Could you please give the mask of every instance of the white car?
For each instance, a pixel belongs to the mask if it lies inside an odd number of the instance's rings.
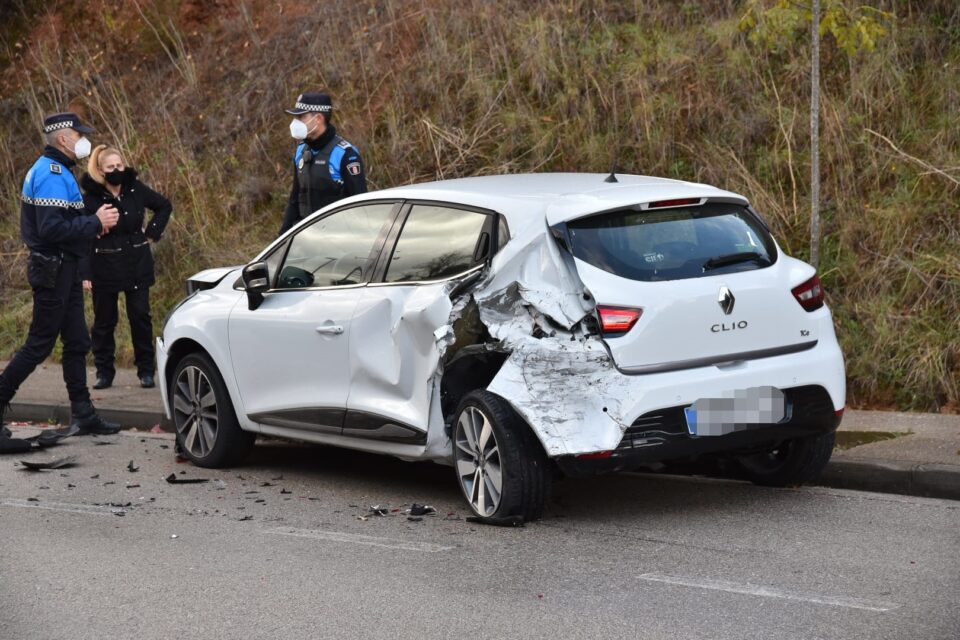
[[[710,455],[734,458],[753,482],[769,485],[797,484],[813,479],[828,462],[845,402],[844,362],[814,268],[784,254],[745,197],[706,185],[634,175],[535,174],[468,178],[395,188],[352,197],[317,212],[269,245],[246,266],[208,270],[189,279],[187,298],[170,314],[158,344],[161,391],[182,452],[197,465],[214,467],[238,463],[262,434],[452,465],[466,500],[479,518],[539,518],[556,473],[574,476]]]

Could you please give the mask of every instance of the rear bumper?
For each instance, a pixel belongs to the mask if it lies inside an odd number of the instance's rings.
[[[606,457],[563,456],[556,458],[557,464],[566,475],[573,476],[593,475],[631,469],[647,463],[685,460],[709,454],[734,454],[773,447],[782,441],[826,433],[836,430],[841,420],[841,413],[835,410],[829,394],[822,386],[810,386],[784,389],[788,402],[790,418],[778,424],[753,426],[749,429],[720,436],[697,437],[688,434],[683,409],[688,405],[671,407],[640,416],[625,432],[619,446]]]

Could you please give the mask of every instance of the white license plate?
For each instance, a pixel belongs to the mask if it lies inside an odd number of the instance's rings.
[[[777,388],[767,386],[734,391],[729,397],[713,398],[701,398],[685,409],[685,414],[688,431],[691,436],[719,436],[760,426],[775,424],[783,421],[786,415],[786,401],[784,393]]]

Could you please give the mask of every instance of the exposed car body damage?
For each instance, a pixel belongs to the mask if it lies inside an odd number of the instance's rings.
[[[402,458],[451,462],[451,421],[461,397],[482,388],[504,399],[523,419],[550,458],[617,450],[627,431],[640,416],[763,384],[785,389],[817,384],[828,392],[835,411],[844,404],[843,365],[828,309],[803,311],[790,291],[814,275],[812,267],[782,255],[777,263],[733,284],[738,314],[748,314],[773,300],[795,316],[788,325],[754,312],[749,324],[791,329],[768,338],[788,346],[802,340],[817,347],[786,357],[727,358],[728,354],[743,354],[756,333],[711,331],[728,317],[716,301],[717,290],[727,282],[722,275],[655,283],[620,280],[574,256],[574,245],[557,229],[576,219],[612,211],[645,211],[650,202],[690,197],[698,203],[723,202],[744,206],[745,198],[713,187],[640,176],[622,176],[616,185],[603,182],[604,175],[490,176],[397,188],[344,200],[338,208],[375,200],[402,203],[446,203],[498,215],[509,232],[478,268],[439,281],[391,282],[382,275],[346,286],[267,291],[263,306],[251,309],[235,269],[212,269],[191,278],[196,294],[175,311],[157,348],[166,374],[160,382],[169,413],[169,378],[188,343],[202,347],[222,372],[243,430],[384,453]],[[597,304],[646,306],[645,321],[689,303],[694,311],[638,332],[637,345],[599,333]],[[710,363],[640,375],[630,370],[694,360],[684,350],[714,357]],[[255,261],[265,260],[291,236],[324,214],[319,212],[262,251]],[[701,328],[699,308],[712,314]],[[621,367],[619,352],[635,360]],[[379,261],[389,265],[388,248]]]

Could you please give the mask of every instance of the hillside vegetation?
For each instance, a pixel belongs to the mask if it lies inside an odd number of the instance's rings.
[[[173,199],[176,209],[168,234],[156,251],[159,282],[154,291],[156,331],[182,292],[184,277],[205,267],[245,262],[277,232],[291,178],[293,146],[284,109],[300,91],[325,87],[336,97],[338,129],[365,154],[371,188],[468,175],[533,171],[608,171],[615,160],[620,171],[706,182],[746,194],[769,219],[783,248],[802,259],[809,255],[809,34],[800,29],[773,44],[752,38],[740,27],[746,4],[737,1],[509,0],[357,0],[352,2],[147,0],[23,2],[0,0],[0,357],[9,357],[26,333],[31,310],[18,231],[20,184],[40,148],[39,123],[44,113],[69,107],[82,112],[99,130],[93,141],[117,143],[150,183]],[[874,50],[848,54],[828,33],[823,40],[822,174],[824,240],[820,270],[848,362],[850,405],[957,411],[960,405],[960,8],[954,0],[870,0],[869,4],[892,14]],[[121,318],[120,344],[128,342]]]

